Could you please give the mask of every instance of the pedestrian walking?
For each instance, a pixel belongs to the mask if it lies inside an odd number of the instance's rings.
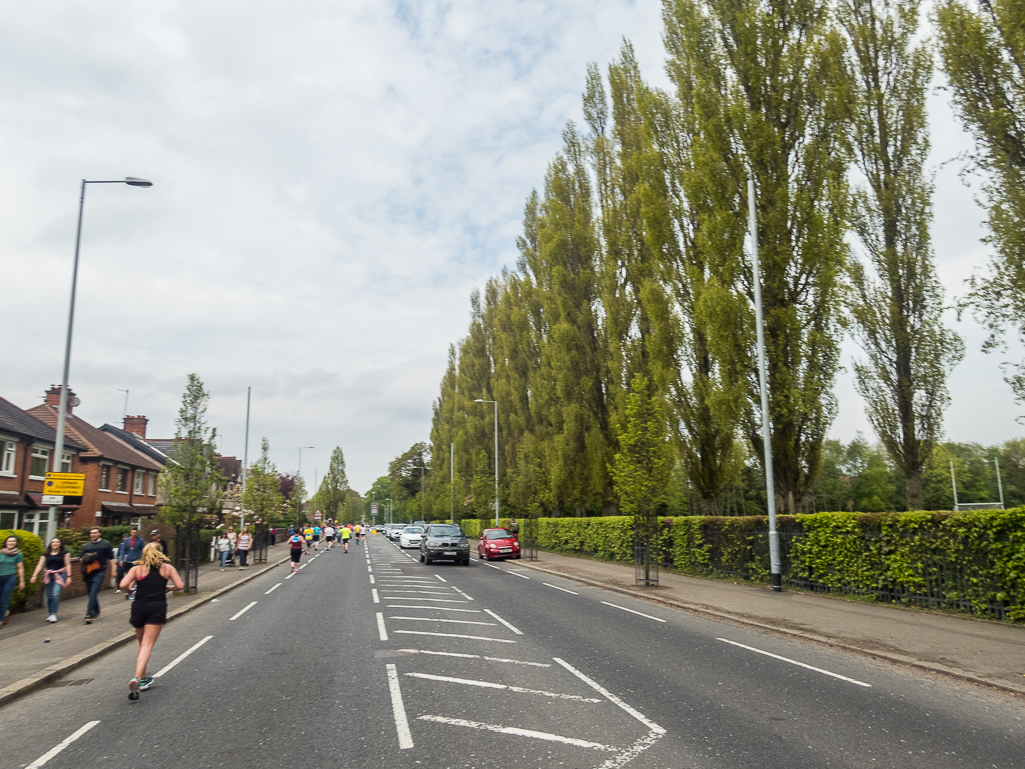
[[[237,546],[238,535],[233,528],[229,528],[227,532],[228,539],[230,540],[231,545],[229,553],[228,564],[230,567],[234,568],[235,564],[235,557]]]
[[[129,700],[139,700],[139,692],[150,688],[154,679],[147,675],[148,662],[166,619],[168,581],[175,589],[182,590],[184,585],[177,571],[169,562],[157,543],[149,543],[145,547],[139,561],[130,569],[120,584],[121,589],[128,590],[135,584],[136,590],[129,620],[135,631],[139,645],[134,676],[129,683]]]
[[[293,533],[289,538],[290,548],[290,559],[291,571],[294,575],[299,573],[299,565],[303,553],[304,543],[304,538],[297,533]]]
[[[276,546],[276,534],[277,536],[276,528],[272,527],[269,531],[269,542],[270,546]]]
[[[220,571],[225,571],[231,549],[231,541],[228,537],[226,532],[222,532],[216,540],[216,550],[219,556],[220,562]]]
[[[162,540],[162,535],[159,529],[153,529],[150,533],[150,542],[157,543],[160,548],[162,553],[166,556],[168,555],[168,547],[166,541]],[[128,562],[132,563],[133,561]]]
[[[16,585],[23,591],[25,587],[24,572],[24,557],[20,549],[20,540],[15,535],[10,535],[4,541],[3,547],[0,551],[0,628],[6,624],[9,613],[9,602]]]
[[[128,536],[119,543],[116,554],[117,582],[121,581],[132,566],[141,556],[145,543],[136,527],[132,527]],[[115,587],[115,593],[122,593],[119,587]]]
[[[89,596],[85,619],[85,624],[90,624],[100,616],[100,606],[98,600],[98,594],[106,577],[114,578],[115,554],[110,542],[102,538],[100,527],[93,527],[90,531],[90,540],[83,545],[80,555],[80,567],[83,579],[87,586]]]
[[[239,570],[248,569],[247,561],[249,552],[253,539],[252,535],[248,532],[248,527],[243,527],[242,531],[239,536],[237,542],[237,550],[239,557]]]
[[[70,555],[59,538],[55,537],[50,540],[48,549],[40,558],[29,581],[34,582],[41,571],[43,571],[43,578],[42,583],[49,613],[45,621],[52,623],[57,622],[57,614],[62,590],[71,582],[71,559]]]

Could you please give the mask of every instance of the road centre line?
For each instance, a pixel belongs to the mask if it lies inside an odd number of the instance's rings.
[[[162,677],[190,655],[213,638],[213,635],[208,635],[177,657],[163,668],[153,675],[154,678]]]
[[[473,640],[513,644],[518,643],[514,640],[458,634],[443,633],[439,632],[402,630],[394,630],[394,634],[404,634],[421,635],[437,637],[463,638]]]
[[[380,600],[378,592],[376,588],[372,588],[372,592],[373,602],[376,604],[380,603]]]
[[[537,694],[546,697],[592,703],[600,703],[601,699],[584,697],[577,695],[557,693],[514,686],[498,683],[421,673],[411,672],[404,675],[427,680],[452,683],[483,688],[506,690],[521,693]]]
[[[439,580],[444,583],[447,583],[447,579],[446,581],[444,578],[437,574],[434,574],[435,577]]]
[[[370,574],[369,577],[370,584],[376,584],[375,578],[373,574]]]
[[[641,616],[658,622],[665,623],[666,620],[631,609],[615,604],[603,601],[601,601],[602,604]]]
[[[490,563],[484,563],[484,565],[494,568],[500,571],[504,571],[499,567]]]
[[[820,673],[867,688],[871,688],[871,684],[851,678],[816,667],[785,657],[723,638],[717,638],[717,640],[785,662]]]
[[[518,629],[510,623],[502,618],[490,609],[485,609],[484,611],[507,627],[509,629],[516,634],[523,635],[523,632]]]
[[[309,561],[308,563],[303,564],[300,566],[299,567],[300,570],[304,569],[309,565]]]
[[[452,586],[452,590],[458,593],[464,597],[469,601],[475,600],[467,594],[456,586]]]
[[[435,622],[492,626],[497,626],[497,623],[490,622],[463,620],[456,620],[432,617],[416,617],[396,616],[392,615],[388,619],[401,620]]]
[[[98,720],[88,722],[58,744],[52,748],[29,765],[25,769],[39,769],[43,766],[51,759],[57,755],[101,722]]]
[[[542,583],[543,585],[574,595],[580,595],[577,592],[564,588],[548,583]]]
[[[373,570],[372,566],[368,564],[367,568],[369,573],[372,573],[373,571]]]
[[[575,675],[619,707],[639,721],[650,730],[661,735],[667,733],[664,728],[649,720],[636,710],[591,679],[580,671],[576,669],[560,658],[556,657],[553,660]]]
[[[254,606],[259,602],[254,600],[244,608],[231,617],[230,616],[229,621],[233,621],[237,619],[250,610]]]
[[[266,590],[265,595],[267,595],[271,593],[283,584],[282,582],[279,582],[267,591]]]
[[[507,571],[506,573],[525,579],[530,580],[531,578],[523,574],[511,571]]]
[[[388,636],[387,631],[385,625],[383,613],[377,611],[376,616],[379,634],[380,641],[388,641]]]
[[[386,668],[393,711],[393,716],[396,727],[400,749],[410,749],[414,747],[402,697],[397,670],[395,664],[387,664]]]
[[[292,571],[285,579],[290,579],[294,576],[295,576],[296,571]]]
[[[449,599],[427,598],[420,598],[408,596],[383,596],[387,600],[411,600],[431,602],[458,603],[466,603],[467,601],[460,599]]]
[[[424,606],[402,605],[393,605],[389,604],[386,608],[399,608],[425,610],[474,613],[483,613],[479,610],[474,610],[450,607]]]
[[[430,721],[444,724],[467,727],[475,729],[562,743],[578,747],[587,748],[610,752],[617,749],[602,744],[548,733],[514,727],[509,727],[441,716],[429,715],[420,715],[419,720]]]
[[[495,662],[524,665],[537,667],[550,668],[551,664],[500,658],[482,655],[415,649],[399,649],[400,652],[425,654],[429,655],[444,656],[472,659],[482,659]]]

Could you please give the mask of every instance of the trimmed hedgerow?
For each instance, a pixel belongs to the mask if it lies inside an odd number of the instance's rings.
[[[12,530],[0,529],[0,547],[7,537],[14,536],[18,538],[20,550],[23,556],[23,563],[26,588],[22,590],[16,586],[10,601],[9,607],[12,612],[23,609],[29,598],[40,589],[41,582],[40,578],[33,582],[28,581],[43,552],[43,544],[41,539],[31,532],[24,530]]]

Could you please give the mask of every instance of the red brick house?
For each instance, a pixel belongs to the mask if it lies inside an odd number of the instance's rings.
[[[71,521],[72,527],[126,524],[155,515],[157,511],[158,477],[162,465],[150,456],[109,433],[92,426],[73,414],[73,410],[69,405],[65,429],[66,441],[70,440],[84,448],[77,454],[78,466],[77,472],[85,473],[85,494]],[[60,387],[52,387],[46,393],[46,402],[26,411],[55,430],[58,419]]]
[[[45,537],[49,506],[42,504],[45,473],[52,470],[52,459],[56,441],[56,430],[5,399],[0,398],[0,529],[24,529]],[[85,446],[66,436],[63,472],[82,472],[78,455],[85,450]],[[77,500],[66,499],[67,504],[58,507],[58,527],[65,527],[79,507]]]

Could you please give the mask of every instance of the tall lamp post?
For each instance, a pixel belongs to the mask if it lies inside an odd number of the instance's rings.
[[[121,180],[82,180],[76,238],[71,292],[62,381],[60,396],[55,448],[52,466],[54,472],[60,472],[62,468],[62,458],[64,446],[67,409],[69,371],[75,304],[76,300],[77,280],[86,184],[96,184],[119,183],[137,187],[152,187],[152,182],[141,178],[127,177]],[[56,535],[56,506],[50,506],[48,516],[46,541],[48,542]]]
[[[499,523],[499,499],[498,484],[499,480],[498,471],[498,406],[497,401],[481,399],[475,399],[474,402],[479,403],[490,403],[494,404],[494,434],[495,438],[494,443],[495,487],[495,526],[498,527]]]

